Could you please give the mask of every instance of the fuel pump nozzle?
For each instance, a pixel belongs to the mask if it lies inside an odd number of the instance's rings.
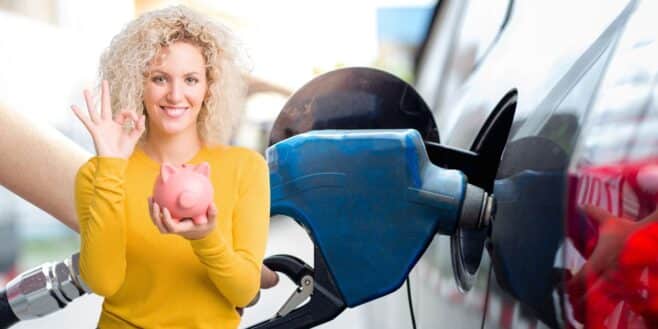
[[[487,227],[493,212],[494,199],[482,189],[468,183],[465,175],[460,171],[440,168],[429,160],[423,140],[417,130],[336,130],[314,131],[298,135],[277,143],[268,149],[267,154],[270,171],[272,215],[287,215],[305,228],[314,243],[314,269],[292,256],[278,255],[276,264],[265,263],[274,270],[284,273],[299,286],[294,293],[274,318],[255,325],[250,328],[308,328],[331,320],[347,307],[354,307],[385,295],[399,288],[436,233],[452,235],[458,227],[473,229]],[[311,299],[304,306],[291,310],[305,301],[307,296]]]

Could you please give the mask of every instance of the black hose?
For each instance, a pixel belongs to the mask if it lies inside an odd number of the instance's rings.
[[[8,328],[19,322],[19,320],[14,313],[8,301],[7,295],[4,289],[0,291],[0,329]]]
[[[407,287],[408,302],[409,306],[410,314],[412,324],[412,328],[414,329],[418,328],[416,326],[415,316],[413,307],[413,303],[411,294],[410,281],[409,277],[408,275],[406,279]]]

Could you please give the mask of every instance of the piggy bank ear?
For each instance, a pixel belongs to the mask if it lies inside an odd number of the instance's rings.
[[[209,177],[209,165],[207,162],[203,162],[195,167],[194,170],[196,172],[200,173],[205,176],[208,177]]]
[[[167,181],[171,175],[175,174],[176,170],[177,169],[173,166],[167,163],[164,163],[161,167],[161,171],[160,175],[163,181],[163,182],[167,182]]]

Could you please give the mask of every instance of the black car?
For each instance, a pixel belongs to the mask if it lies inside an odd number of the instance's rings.
[[[658,26],[655,22],[658,5],[655,1],[443,1],[437,2],[432,23],[417,59],[416,88],[433,111],[442,144],[461,149],[476,149],[484,126],[507,116],[514,117],[500,162],[490,164],[498,169],[488,185],[497,200],[497,212],[488,233],[462,230],[457,238],[437,236],[411,273],[411,300],[418,328],[658,328],[658,226],[655,212],[658,199],[658,108],[656,83],[658,78]],[[365,306],[370,328],[411,328],[406,291],[402,290]]]

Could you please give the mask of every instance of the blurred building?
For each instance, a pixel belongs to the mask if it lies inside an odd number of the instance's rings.
[[[427,4],[425,5],[403,6],[386,6],[377,8],[376,12],[377,16],[377,27],[378,55],[376,61],[376,66],[380,67],[400,77],[407,82],[413,82],[413,67],[415,55],[424,38],[434,10],[434,6]]]

